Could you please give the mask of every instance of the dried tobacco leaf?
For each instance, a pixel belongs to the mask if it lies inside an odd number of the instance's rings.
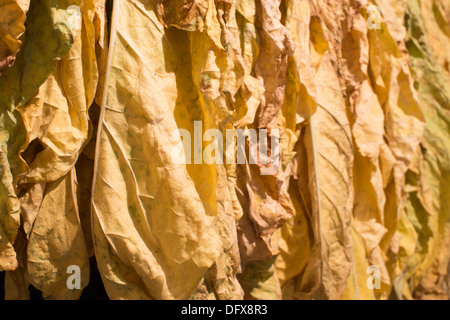
[[[28,18],[26,24],[28,30],[22,47],[13,66],[4,71],[0,78],[0,92],[1,120],[0,130],[2,138],[1,145],[1,152],[2,162],[1,169],[2,175],[1,184],[4,191],[0,196],[6,198],[0,202],[3,208],[0,214],[3,222],[1,228],[3,234],[1,242],[1,251],[2,261],[0,269],[14,270],[17,265],[12,247],[19,224],[19,203],[17,197],[17,180],[29,169],[19,154],[23,150],[28,138],[21,116],[16,109],[26,103],[31,97],[37,93],[39,87],[54,69],[58,61],[68,50],[73,43],[71,31],[65,23],[68,16],[62,9],[68,7],[68,2],[58,3],[58,10],[52,10],[57,5],[51,1],[33,1],[27,14]],[[46,43],[46,46],[41,46],[40,43]],[[78,3],[72,0],[71,4]]]
[[[417,238],[417,246],[408,250],[409,243],[401,243],[400,249],[407,253],[404,259],[408,259],[397,276],[394,287],[397,298],[414,299],[447,299],[450,295],[448,284],[449,272],[448,270],[450,255],[447,249],[450,238],[449,190],[450,186],[449,174],[450,170],[449,153],[450,140],[449,131],[450,82],[448,66],[442,53],[450,43],[450,35],[448,31],[448,24],[443,21],[444,16],[449,17],[450,7],[438,1],[412,1],[408,3],[405,19],[408,33],[407,40],[407,47],[410,52],[414,78],[420,102],[426,121],[425,131],[414,165],[407,174],[408,198],[406,212]]]
[[[446,299],[450,296],[450,246],[449,155],[450,56],[450,6],[439,0],[339,0],[178,0],[140,1],[70,0],[64,1],[36,0],[26,1],[4,0],[0,21],[0,270],[6,270],[6,299],[30,299],[29,284],[41,290],[45,299],[78,299],[82,291],[67,288],[68,266],[79,266],[83,289],[89,280],[89,256],[94,255],[107,293],[111,299]],[[243,147],[236,135],[240,130],[262,132],[267,129],[269,136],[279,136],[279,151],[269,151],[280,158],[278,171],[260,161],[250,162],[256,151],[250,138]],[[368,287],[368,270],[375,266],[380,270],[381,288]],[[236,152],[246,150],[245,163],[237,163]],[[184,145],[193,137],[194,149]],[[378,20],[375,29],[369,21]]]
[[[101,106],[94,170],[93,199],[93,217],[94,245],[99,267],[108,295],[113,299],[146,298],[160,299],[187,298],[194,290],[204,273],[219,256],[221,248],[220,238],[210,224],[214,214],[204,206],[195,186],[184,165],[175,164],[171,157],[171,152],[177,143],[171,140],[173,132],[178,129],[173,113],[177,103],[177,88],[182,91],[191,88],[183,88],[175,72],[177,66],[182,66],[189,46],[188,38],[182,32],[176,33],[179,37],[174,41],[158,20],[155,6],[145,5],[139,1],[115,1],[112,16],[110,47],[106,70],[106,84]],[[196,106],[187,104],[185,108]]]

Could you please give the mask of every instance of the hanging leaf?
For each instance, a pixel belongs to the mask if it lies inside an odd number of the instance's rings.
[[[26,13],[29,7],[29,0],[22,1],[11,0],[7,1],[3,1],[0,5],[1,9],[0,14],[0,75],[4,69],[5,69],[13,64],[17,53],[20,49],[22,42],[19,38],[25,32],[25,25]]]

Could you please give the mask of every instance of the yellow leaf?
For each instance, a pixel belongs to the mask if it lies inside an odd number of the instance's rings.
[[[218,211],[210,188],[217,177],[208,175],[199,184],[212,200],[204,201],[184,165],[175,164],[171,157],[171,152],[176,145],[171,139],[173,132],[178,129],[173,112],[175,108],[195,110],[194,100],[177,100],[177,89],[192,95],[193,86],[183,87],[186,74],[175,72],[189,61],[189,40],[184,31],[166,31],[156,16],[156,8],[137,1],[115,1],[112,16],[110,45],[98,131],[92,200],[93,214],[94,245],[99,267],[108,295],[113,299],[143,298],[160,299],[187,298],[192,293],[206,271],[216,260],[221,252],[223,244],[212,223]],[[229,229],[229,225],[217,223],[217,227]],[[221,219],[235,220],[219,215]]]
[[[303,275],[296,298],[340,299],[350,273],[352,265],[352,242],[350,232],[350,227],[353,204],[353,188],[352,181],[353,149],[350,128],[347,118],[345,101],[340,90],[339,80],[328,54],[322,60],[315,82],[322,85],[317,90],[319,108],[312,117],[307,127],[304,141],[307,152],[308,164],[308,181],[312,202],[312,214],[311,221],[314,238],[314,244],[310,259]]]

